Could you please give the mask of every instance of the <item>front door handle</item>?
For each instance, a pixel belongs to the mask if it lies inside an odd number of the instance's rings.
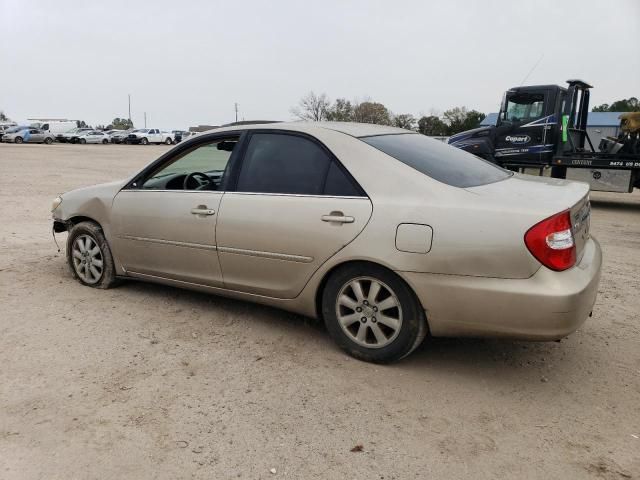
[[[356,220],[351,216],[346,216],[341,212],[334,211],[327,215],[322,215],[321,220],[325,222],[342,223],[352,223]]]
[[[208,209],[205,205],[199,205],[198,207],[194,208],[191,209],[191,214],[198,215],[214,215],[216,211],[212,209]]]

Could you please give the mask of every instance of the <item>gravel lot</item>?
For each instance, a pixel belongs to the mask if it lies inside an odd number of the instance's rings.
[[[602,242],[605,258],[604,273],[593,317],[576,333],[557,343],[529,343],[468,339],[431,339],[405,361],[391,366],[375,366],[353,360],[337,349],[319,323],[274,309],[161,286],[132,282],[105,292],[84,287],[72,280],[62,253],[57,252],[51,236],[50,203],[57,194],[78,187],[126,177],[165,151],[166,147],[79,145],[0,145],[0,188],[2,220],[0,229],[0,479],[284,478],[389,479],[426,478],[594,478],[617,479],[640,478],[640,194],[593,194],[592,233]],[[62,247],[67,236],[57,236]]]

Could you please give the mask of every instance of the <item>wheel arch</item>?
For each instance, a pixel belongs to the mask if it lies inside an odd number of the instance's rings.
[[[76,225],[82,222],[90,222],[95,224],[101,229],[103,229],[102,225],[96,220],[94,218],[82,215],[75,215],[77,216],[73,216],[66,220],[67,225],[71,228]]]
[[[415,300],[422,310],[425,311],[424,305],[423,305],[411,284],[397,272],[385,265],[374,261],[361,259],[349,259],[336,264],[324,273],[315,291],[314,304],[316,316],[319,320],[323,320],[322,309],[322,296],[327,283],[330,277],[338,270],[348,265],[360,264],[373,266],[384,269],[401,280],[407,287],[413,295]],[[425,313],[425,318],[428,326],[428,320]]]

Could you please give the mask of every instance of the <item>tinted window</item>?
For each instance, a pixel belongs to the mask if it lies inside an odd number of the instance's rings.
[[[363,192],[354,183],[351,179],[340,167],[336,162],[331,162],[325,185],[324,194],[332,196],[362,196]]]
[[[320,146],[308,139],[298,136],[283,134],[266,134],[252,134],[244,159],[238,182],[237,191],[243,192],[305,194],[316,195],[322,194],[326,174],[331,160],[328,155]]]
[[[455,187],[468,187],[482,185],[502,180],[509,177],[510,173],[471,154],[420,134],[399,134],[395,135],[384,135],[360,138],[366,143],[376,148],[436,180]]]

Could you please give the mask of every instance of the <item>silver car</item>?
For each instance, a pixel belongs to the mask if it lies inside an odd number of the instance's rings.
[[[344,123],[286,123],[229,127],[204,133],[178,145],[129,179],[67,192],[53,202],[54,230],[67,232],[68,267],[82,285],[107,289],[121,279],[145,280],[248,300],[323,319],[332,338],[351,355],[372,362],[390,362],[408,355],[428,336],[497,336],[534,340],[554,340],[572,333],[589,316],[596,298],[602,261],[599,243],[590,235],[589,189],[587,184],[514,174],[455,148],[413,132],[390,127]]]
[[[69,141],[72,143],[87,144],[109,144],[111,137],[104,132],[96,130],[88,130],[80,133],[69,137]]]
[[[23,128],[13,131],[4,133],[2,137],[2,142],[22,144],[23,143],[41,143],[50,144],[54,142],[55,136],[49,133],[36,128]]]

